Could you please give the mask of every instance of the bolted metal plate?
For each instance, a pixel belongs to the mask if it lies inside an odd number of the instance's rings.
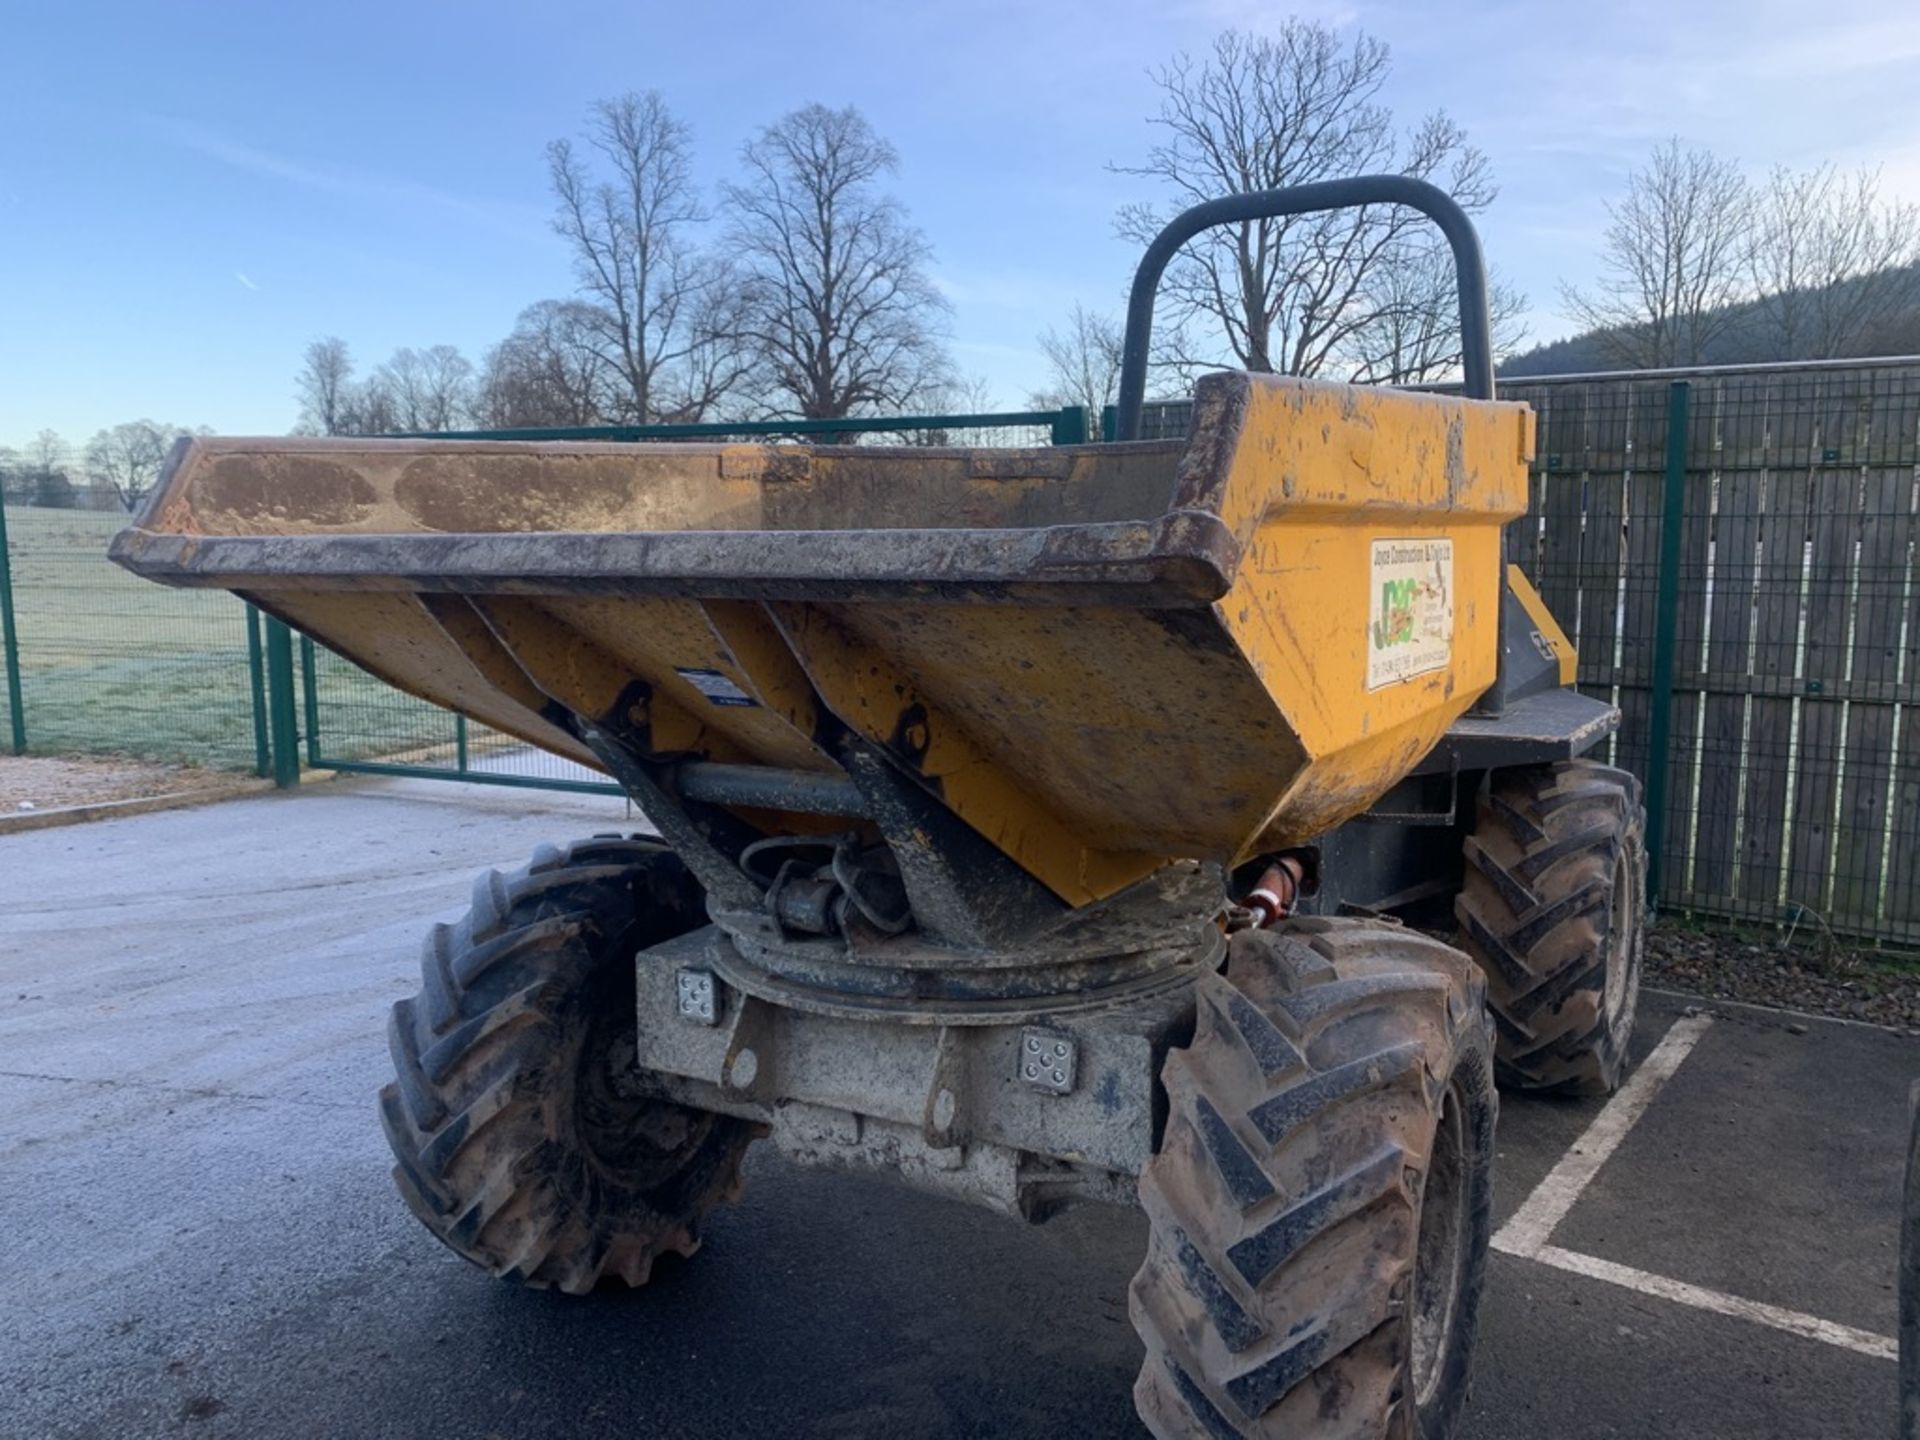
[[[712,970],[686,968],[678,971],[676,978],[676,1009],[683,1018],[708,1026],[716,1026],[719,1022],[718,982]]]
[[[1069,1094],[1074,1088],[1078,1046],[1073,1036],[1062,1032],[1032,1026],[1023,1028],[1018,1055],[1018,1077],[1038,1089],[1054,1094]]]

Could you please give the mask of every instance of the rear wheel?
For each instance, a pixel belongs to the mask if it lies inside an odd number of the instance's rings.
[[[578,1294],[607,1278],[643,1285],[658,1255],[695,1252],[701,1216],[737,1191],[741,1158],[754,1130],[745,1122],[641,1094],[635,1073],[635,953],[705,922],[699,889],[676,856],[657,843],[611,837],[542,850],[519,872],[478,876],[469,913],[455,925],[436,925],[424,945],[422,991],[393,1008],[388,1035],[398,1077],[380,1092],[381,1119],[396,1160],[394,1178],[409,1208],[450,1249],[498,1276]]]
[[[1501,1083],[1517,1088],[1576,1094],[1605,1094],[1617,1088],[1624,1075],[1640,980],[1646,912],[1644,822],[1638,781],[1629,773],[1591,761],[1577,760],[1492,774],[1480,799],[1476,829],[1465,845],[1465,882],[1456,902],[1461,944],[1485,970],[1497,1032],[1497,1061]]]
[[[1465,956],[1436,940],[1383,921],[1300,918],[1275,931],[1237,935],[1226,974],[1201,978],[1193,1043],[1170,1054],[1162,1073],[1170,1105],[1164,1142],[1141,1176],[1140,1195],[1151,1225],[1148,1255],[1131,1288],[1131,1310],[1147,1352],[1134,1394],[1142,1418],[1159,1437],[1399,1437],[1438,1440],[1451,1434],[1464,1404],[1488,1242],[1495,1110],[1490,1034],[1480,979]]]

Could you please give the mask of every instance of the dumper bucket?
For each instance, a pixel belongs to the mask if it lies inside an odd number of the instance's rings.
[[[863,736],[978,832],[1071,904],[1108,896],[1173,857],[1227,861],[1306,840],[1365,808],[1416,764],[1496,677],[1503,524],[1524,511],[1532,419],[1523,405],[1226,373],[1200,382],[1189,440],[1023,450],[318,439],[202,439],[188,443],[112,556],[152,580],[236,591],[400,688],[591,766],[572,719],[617,724],[644,753],[839,775],[833,735]]]

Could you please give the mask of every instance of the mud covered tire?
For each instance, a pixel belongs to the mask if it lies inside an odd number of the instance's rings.
[[[1624,1078],[1642,965],[1646,911],[1644,821],[1639,783],[1631,774],[1585,759],[1494,773],[1481,793],[1475,831],[1465,844],[1465,881],[1456,902],[1461,944],[1485,970],[1497,1034],[1496,1055],[1499,1082],[1511,1088],[1581,1095],[1609,1094]]]
[[[701,1216],[737,1191],[741,1157],[753,1134],[748,1123],[641,1095],[634,1086],[634,953],[705,923],[699,888],[673,853],[654,842],[609,837],[542,849],[519,871],[478,876],[469,913],[455,925],[435,925],[423,947],[421,992],[393,1006],[388,1034],[397,1077],[378,1096],[383,1125],[396,1160],[393,1176],[410,1210],[450,1249],[499,1277],[581,1294],[605,1279],[643,1285],[656,1258],[669,1250],[688,1257],[698,1247]]]
[[[1134,1393],[1141,1417],[1159,1437],[1330,1437],[1438,1440],[1452,1433],[1464,1402],[1489,1235],[1495,1096],[1482,980],[1466,957],[1444,943],[1380,920],[1298,919],[1274,931],[1236,936],[1226,974],[1201,978],[1193,1043],[1170,1053],[1162,1072],[1169,1106],[1164,1142],[1141,1176],[1140,1195],[1151,1226],[1148,1254],[1131,1287],[1130,1311],[1147,1350]]]

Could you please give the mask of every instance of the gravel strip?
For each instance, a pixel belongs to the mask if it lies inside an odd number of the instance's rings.
[[[29,756],[0,756],[0,815],[5,815],[233,786],[234,774],[191,766],[158,764],[118,758],[76,758]]]
[[[1664,924],[1649,930],[1644,972],[1647,984],[1717,999],[1805,1011],[1920,1034],[1920,969],[1906,968],[1883,954],[1839,948],[1784,947],[1738,934]]]

